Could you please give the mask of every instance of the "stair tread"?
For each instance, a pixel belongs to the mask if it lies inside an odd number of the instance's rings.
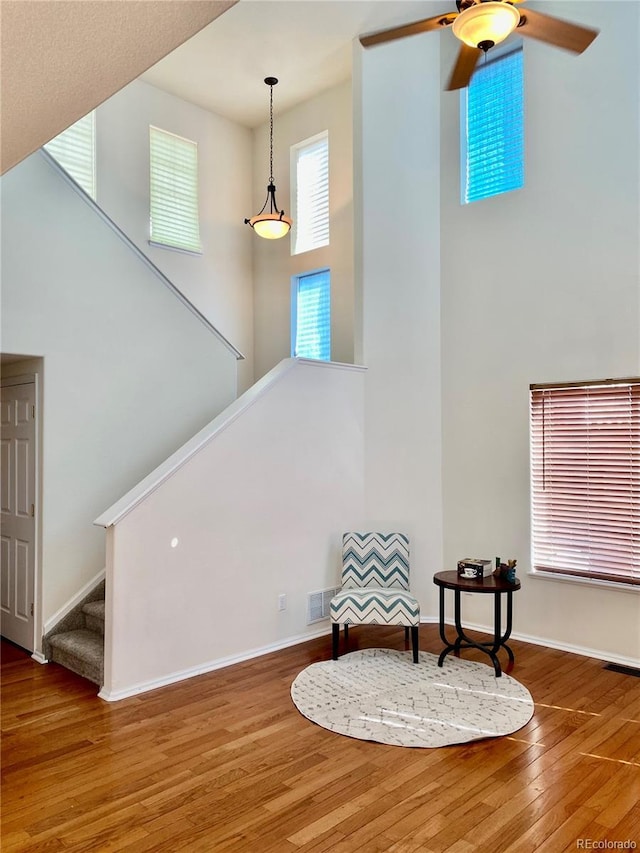
[[[104,638],[96,632],[85,629],[78,629],[76,630],[52,636],[49,642],[54,648],[58,648],[67,652],[84,658],[87,654],[94,658],[97,654],[101,659],[104,653]]]
[[[97,600],[85,603],[82,609],[85,614],[104,619],[105,617],[105,600]]]

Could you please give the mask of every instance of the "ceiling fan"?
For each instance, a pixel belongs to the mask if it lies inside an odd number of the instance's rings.
[[[454,34],[462,43],[446,89],[453,90],[466,87],[471,79],[480,56],[502,41],[516,29],[524,36],[534,38],[577,53],[582,53],[597,36],[598,31],[559,19],[543,13],[528,10],[520,12],[515,6],[523,0],[456,0],[458,12],[446,13],[412,23],[361,36],[360,43],[366,47],[408,36],[445,28],[451,26]]]

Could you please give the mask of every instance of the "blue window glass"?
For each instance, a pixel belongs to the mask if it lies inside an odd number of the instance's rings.
[[[462,153],[462,174],[464,178],[461,195],[463,204],[524,187],[524,117],[523,94],[523,55],[521,47],[484,62],[481,60],[461,101]]]
[[[330,323],[330,270],[322,270],[294,277],[292,299],[292,356],[320,360],[331,360]]]

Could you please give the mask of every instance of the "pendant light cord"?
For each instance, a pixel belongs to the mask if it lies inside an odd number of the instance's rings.
[[[273,83],[270,86],[270,174],[269,181],[272,185],[274,181],[273,174]]]

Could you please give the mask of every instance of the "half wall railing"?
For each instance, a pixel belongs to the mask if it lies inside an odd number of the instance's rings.
[[[307,624],[308,594],[337,584],[342,531],[364,521],[364,367],[298,359],[286,359],[234,402],[160,466],[94,521],[107,530],[105,674],[101,698],[117,700],[328,632],[328,625]]]
[[[205,327],[239,360],[244,359],[244,355],[232,344],[165,274],[139,247],[73,178],[48,151],[43,148],[38,151],[46,161],[78,195],[108,226],[129,249],[133,253],[147,266],[165,287],[196,316]]]

